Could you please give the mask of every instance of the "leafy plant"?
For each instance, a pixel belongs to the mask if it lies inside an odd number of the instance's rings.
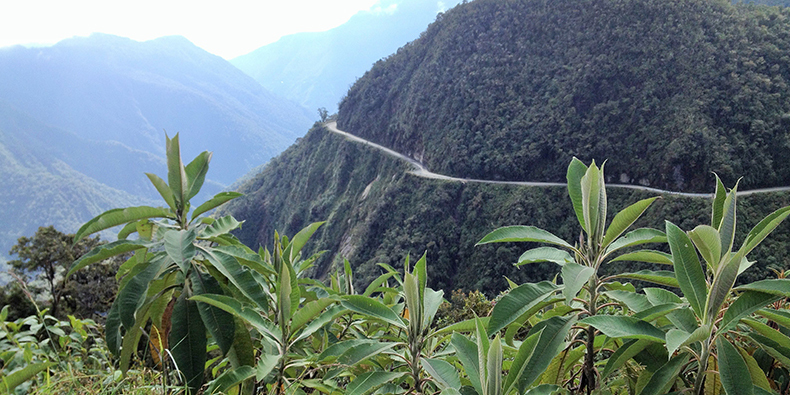
[[[657,198],[645,199],[633,204],[616,214],[607,228],[607,201],[603,168],[598,168],[594,162],[588,167],[574,157],[567,170],[568,191],[577,218],[583,232],[577,243],[571,244],[545,230],[532,226],[511,226],[497,229],[484,237],[478,244],[510,242],[533,242],[549,244],[557,247],[537,247],[524,252],[516,265],[548,261],[560,265],[561,286],[550,282],[530,283],[515,287],[500,300],[492,311],[486,332],[494,334],[506,328],[505,340],[510,344],[518,329],[541,309],[558,304],[555,315],[542,323],[557,322],[555,330],[546,333],[551,339],[537,341],[546,348],[539,355],[541,360],[530,365],[532,369],[545,370],[556,356],[564,349],[563,359],[575,343],[582,342],[586,348],[580,381],[577,390],[590,393],[597,388],[596,359],[596,326],[618,326],[630,336],[638,336],[642,326],[650,324],[622,316],[597,316],[600,310],[612,305],[601,293],[623,287],[598,276],[599,268],[621,250],[647,243],[666,242],[664,232],[648,228],[640,228],[624,234]],[[520,393],[538,379],[538,375],[524,375],[519,384]],[[570,332],[573,341],[565,346],[563,339],[558,344],[555,339],[562,339]],[[582,333],[571,329],[577,322],[586,328]],[[561,383],[555,378],[550,384]]]
[[[764,218],[749,233],[740,248],[735,249],[737,185],[728,192],[717,176],[710,225],[700,225],[686,232],[670,222],[665,223],[675,277],[688,306],[671,316],[671,325],[666,333],[666,348],[670,355],[676,351],[687,353],[696,361],[696,373],[694,377],[694,394],[718,393],[717,388],[729,394],[750,394],[773,390],[750,351],[749,343],[786,365],[790,362],[790,339],[787,334],[770,327],[766,320],[774,321],[774,325],[790,328],[790,315],[786,310],[767,307],[782,299],[790,296],[790,280],[780,278],[763,280],[735,287],[739,275],[754,264],[746,256],[790,215],[790,206],[781,208]],[[719,375],[706,374],[712,362]]]
[[[241,195],[234,192],[223,192],[192,210],[190,201],[202,188],[212,154],[204,151],[185,167],[181,159],[178,134],[172,139],[166,138],[168,182],[153,174],[146,174],[168,206],[159,208],[144,206],[109,210],[84,224],[75,235],[75,244],[88,235],[117,226],[122,226],[117,241],[97,247],[72,264],[69,275],[90,264],[119,254],[134,253],[118,270],[119,291],[108,316],[105,329],[107,344],[113,354],[119,356],[121,371],[126,372],[139,342],[150,322],[151,334],[168,339],[169,352],[190,392],[194,393],[202,386],[207,355],[207,333],[211,335],[223,354],[228,356],[234,366],[252,366],[254,362],[243,332],[236,333],[234,317],[223,310],[207,304],[200,304],[191,299],[195,295],[223,293],[222,285],[234,273],[248,271],[234,256],[246,254],[237,239],[229,233],[242,224],[230,216],[215,219],[201,215]],[[172,329],[163,332],[163,319],[170,319]],[[138,239],[127,238],[137,232]],[[173,300],[172,309],[166,309]]]

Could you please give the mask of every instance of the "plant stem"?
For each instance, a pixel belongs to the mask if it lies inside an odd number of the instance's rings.
[[[694,389],[693,393],[696,395],[701,395],[704,390],[704,383],[705,373],[707,369],[708,357],[709,359],[711,345],[710,343],[710,339],[706,339],[702,344],[702,348],[703,348],[701,357],[698,363],[698,368],[697,377],[695,378]]]
[[[581,388],[586,388],[587,395],[591,395],[593,390],[596,388],[596,380],[594,367],[595,359],[595,351],[594,347],[595,335],[595,328],[592,326],[588,326],[587,330],[586,349],[585,359],[583,369],[583,375]],[[589,281],[589,315],[594,316],[597,312],[597,289],[599,284],[597,275],[593,274]]]

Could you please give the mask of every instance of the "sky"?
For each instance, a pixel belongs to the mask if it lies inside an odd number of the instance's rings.
[[[282,36],[299,32],[328,30],[344,23],[355,13],[365,10],[377,11],[377,0],[226,0],[222,1],[144,0],[0,0],[0,47],[15,45],[50,45],[72,36],[87,36],[95,32],[112,34],[142,41],[170,35],[182,35],[201,48],[226,59],[232,59],[275,41]]]

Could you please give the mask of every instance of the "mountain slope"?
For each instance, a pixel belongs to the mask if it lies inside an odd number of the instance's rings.
[[[788,140],[781,126],[787,123],[790,101],[783,87],[790,68],[778,67],[790,60],[788,11],[701,0],[682,2],[595,0],[564,2],[479,0],[459,6],[443,15],[421,37],[374,67],[352,87],[339,109],[339,127],[419,159],[433,172],[483,179],[525,179],[562,182],[572,154],[586,161],[607,159],[606,174],[616,182],[642,182],[667,189],[712,192],[713,177],[707,170],[716,169],[731,187],[737,175],[745,175],[741,189],[784,183]],[[551,279],[557,268],[551,263],[512,267],[520,253],[536,244],[473,245],[496,227],[524,223],[544,228],[566,240],[576,239],[580,231],[564,188],[536,188],[423,179],[406,173],[406,165],[365,144],[352,142],[316,127],[240,188],[247,196],[231,203],[226,211],[247,222],[237,235],[250,246],[269,245],[274,229],[289,235],[311,222],[327,221],[308,248],[328,251],[317,263],[315,275],[322,278],[338,268],[344,257],[350,260],[362,285],[380,273],[379,261],[399,267],[406,255],[428,254],[429,277],[435,287],[481,289],[492,295],[506,286],[503,275],[517,282]],[[709,200],[668,195],[659,200],[635,226],[662,227],[667,219],[686,229],[709,221]],[[767,274],[767,268],[784,268],[780,252],[790,247],[789,227],[785,225],[749,257],[759,262],[743,278],[747,280]],[[773,193],[739,198],[740,231],[745,233],[761,217],[790,202],[790,193]],[[614,188],[608,192],[610,215],[652,194]],[[618,262],[603,269],[612,273],[647,267]]]
[[[143,151],[160,156],[164,155],[163,130],[172,135],[180,133],[185,158],[194,155],[210,146],[216,152],[210,177],[220,184],[226,185],[283,150],[307,129],[312,122],[306,110],[276,97],[226,61],[202,50],[181,37],[168,37],[142,42],[114,36],[95,34],[89,37],[68,39],[48,48],[33,48],[13,47],[0,50],[0,98],[44,124],[62,129],[89,140],[115,141],[134,150]],[[100,166],[87,172],[89,176],[102,180],[107,175]],[[105,156],[104,160],[113,161],[112,156]]]
[[[435,19],[438,12],[455,5],[459,1],[389,0],[380,2],[374,10],[360,12],[343,25],[325,32],[301,33],[283,37],[278,41],[231,60],[233,64],[255,79],[268,89],[310,109],[325,107],[332,113],[336,111],[338,102],[355,80],[364,74],[375,61],[391,54],[406,43],[417,38],[427,25]]]
[[[353,86],[340,106],[338,125],[343,129],[413,155],[434,171],[469,177],[514,180],[563,181],[564,167],[573,155],[586,161],[609,159],[608,174],[615,180],[677,190],[708,191],[713,187],[708,175],[714,170],[729,184],[744,175],[742,186],[750,188],[790,184],[789,141],[784,134],[790,123],[790,56],[788,9],[759,6],[735,6],[719,1],[697,0],[679,2],[586,0],[578,2],[505,1],[479,0],[448,11],[417,40],[375,66]]]

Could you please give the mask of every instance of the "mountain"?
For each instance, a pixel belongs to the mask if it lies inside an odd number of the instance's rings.
[[[59,229],[74,232],[88,219],[110,208],[155,203],[150,199],[132,194],[96,180],[79,171],[84,167],[104,166],[100,159],[93,156],[94,152],[102,152],[115,157],[135,169],[154,169],[165,166],[160,159],[150,154],[136,152],[116,143],[85,140],[65,131],[44,125],[0,100],[0,175],[0,202],[0,246],[3,258],[20,236],[34,234],[39,226],[54,225]],[[125,176],[130,170],[119,167],[108,169]],[[142,185],[145,178],[141,173],[135,182]]]
[[[446,13],[417,40],[375,66],[351,88],[340,106],[338,124],[342,129],[413,155],[434,171],[469,177],[520,180],[563,181],[565,164],[575,155],[585,161],[610,159],[606,169],[614,181],[687,191],[709,191],[714,187],[709,174],[715,172],[730,185],[743,175],[742,189],[790,184],[789,142],[785,132],[790,124],[790,66],[788,9],[710,1],[663,2],[658,0],[553,2],[480,0]]]
[[[180,133],[185,158],[193,156],[211,146],[215,152],[210,177],[219,184],[227,185],[286,148],[312,124],[310,112],[271,93],[226,61],[197,47],[182,37],[175,36],[140,42],[116,36],[96,34],[86,38],[72,38],[46,48],[11,47],[0,50],[0,98],[44,124],[71,132],[86,140],[113,141],[132,149],[163,157],[164,153],[164,130],[171,135]],[[102,181],[116,178],[117,173],[110,173],[101,166],[85,169],[88,175]],[[122,186],[130,193],[137,192],[132,186]],[[103,160],[114,161],[109,154]]]
[[[465,178],[563,182],[568,163],[574,154],[585,162],[606,160],[608,182],[643,184],[674,190],[713,192],[713,170],[731,187],[741,175],[740,190],[764,186],[790,185],[787,128],[790,117],[790,91],[786,90],[790,71],[790,12],[785,9],[702,0],[671,2],[652,0],[586,0],[582,1],[478,0],[452,8],[435,21],[421,37],[378,63],[352,86],[339,108],[339,128],[413,157],[434,172]],[[340,267],[343,258],[349,259],[362,286],[381,272],[377,262],[399,267],[406,256],[427,253],[429,276],[434,287],[480,289],[492,296],[507,286],[502,275],[519,282],[549,279],[558,271],[553,263],[538,263],[515,268],[511,265],[525,249],[538,245],[512,244],[474,246],[485,234],[500,226],[522,224],[539,226],[569,241],[580,235],[565,187],[532,187],[421,178],[408,172],[410,166],[367,144],[353,142],[317,126],[239,189],[247,195],[231,203],[225,212],[247,222],[237,235],[249,246],[268,245],[275,229],[289,236],[313,221],[327,221],[310,244],[311,251],[327,250],[317,262],[314,275],[322,279]],[[663,228],[666,219],[686,229],[709,221],[709,200],[665,194],[635,226]],[[778,252],[790,248],[790,229],[785,226],[759,250],[749,255],[757,267],[744,274],[747,281],[785,267]],[[757,219],[790,202],[789,193],[777,192],[739,198],[741,240]],[[608,190],[610,215],[654,193],[613,187]],[[603,269],[612,273],[647,267],[622,261]]]
[[[142,42],[114,36],[95,34],[89,37],[65,40],[51,47],[39,48],[10,47],[0,49],[0,175],[0,228],[0,253],[4,256],[18,237],[33,234],[38,227],[53,224],[61,231],[74,232],[87,220],[110,208],[143,204],[160,204],[157,193],[143,173],[149,172],[165,176],[164,143],[165,130],[171,136],[180,133],[182,156],[187,162],[204,149],[214,151],[208,178],[198,202],[221,190],[249,171],[285,149],[307,130],[313,122],[309,111],[267,91],[251,78],[223,59],[208,53],[181,37],[168,37]]]
[[[260,48],[248,54],[232,59],[231,63],[258,81],[267,89],[313,110],[322,107],[327,108],[331,114],[336,111],[338,102],[355,80],[363,75],[374,62],[393,53],[404,44],[417,38],[436,17],[438,13],[457,4],[459,0],[440,1],[432,0],[382,0],[371,11],[363,11],[355,15],[347,22],[336,28],[323,32],[293,34],[282,38],[278,41]]]

